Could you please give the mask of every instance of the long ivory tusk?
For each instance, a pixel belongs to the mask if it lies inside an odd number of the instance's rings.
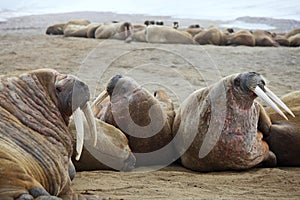
[[[96,99],[92,102],[91,107],[93,107],[97,105],[103,101],[108,95],[107,91],[105,90],[99,94]]]
[[[265,87],[264,87],[266,91],[266,94],[276,103],[280,106],[292,116],[295,117],[295,116],[291,110],[284,104],[285,103],[281,101],[269,88]]]
[[[77,154],[75,158],[77,160],[79,160],[82,152],[84,139],[84,130],[83,119],[82,112],[80,108],[78,108],[74,111],[73,116],[76,129],[76,150]]]
[[[289,119],[285,116],[285,115],[278,107],[265,93],[258,85],[254,90],[253,92],[258,96],[268,103],[271,107],[283,117],[287,120]]]
[[[92,141],[93,141],[93,145],[96,146],[97,142],[97,129],[95,119],[89,102],[88,101],[83,109],[83,112],[86,118],[90,132]]]

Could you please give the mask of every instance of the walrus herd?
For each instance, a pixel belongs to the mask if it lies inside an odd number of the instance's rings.
[[[258,166],[266,167],[285,166],[299,166],[300,140],[300,92],[296,91],[286,95],[281,100],[267,87],[264,79],[260,74],[253,72],[230,75],[207,87],[193,92],[175,111],[173,103],[166,91],[160,88],[152,94],[130,77],[119,75],[112,77],[107,84],[106,88],[95,100],[90,99],[88,86],[74,76],[60,73],[51,69],[39,69],[22,74],[1,76],[0,89],[0,164],[0,199],[102,199],[98,196],[84,196],[73,192],[70,186],[76,170],[88,170],[111,169],[129,171],[141,166],[161,165],[165,166],[174,162],[180,162],[184,167],[201,172],[228,170],[243,170]],[[261,97],[271,107],[266,110],[255,99]]]
[[[204,45],[208,44],[222,46],[237,46],[241,45],[248,46],[254,46],[277,47],[281,46],[294,47],[300,46],[300,27],[285,33],[279,33],[262,30],[238,30],[236,31],[231,28],[225,29],[220,29],[213,26],[206,28],[204,28],[197,24],[190,25],[186,28],[179,28],[178,22],[174,22],[174,26],[167,26],[161,21],[154,21],[148,20],[143,24],[135,24],[128,22],[117,22],[117,21],[106,23],[92,23],[87,20],[74,20],[66,23],[49,26],[46,31],[46,34],[51,35],[63,35],[67,37],[80,37],[102,39],[115,39],[124,40],[128,42],[136,41],[135,42],[159,43],[170,44],[197,44]]]

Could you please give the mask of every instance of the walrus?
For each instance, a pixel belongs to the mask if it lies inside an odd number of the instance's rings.
[[[46,32],[46,34],[51,35],[63,35],[64,33],[64,28],[65,24],[63,23],[61,24],[57,24],[47,27]]]
[[[132,24],[128,22],[120,22],[118,23],[114,23],[104,24],[97,28],[95,32],[95,38],[98,39],[115,39],[124,40],[131,35],[132,31]]]
[[[65,30],[67,26],[72,25],[78,25],[77,28],[78,30],[79,25],[84,26],[88,25],[89,23],[90,25],[90,21],[86,20],[71,20],[73,21],[69,21],[66,23],[57,24],[47,27],[46,34],[51,35],[64,35]]]
[[[109,82],[105,91],[100,94],[93,104],[93,105],[97,106],[101,105],[102,99],[109,94],[109,101],[108,106],[101,107],[97,112],[101,111],[102,115],[94,114],[99,117],[99,119],[112,125],[120,129],[127,136],[130,148],[136,158],[136,166],[163,165],[167,163],[175,150],[172,148],[167,149],[158,155],[156,153],[152,153],[166,146],[172,139],[172,126],[175,114],[173,104],[166,92],[162,90],[158,90],[153,95],[143,88],[135,81],[131,78],[126,76],[116,75]]]
[[[204,30],[200,32],[194,36],[194,40],[200,44],[201,45],[211,44],[216,45],[222,45],[226,44],[224,35],[222,31],[215,27],[211,27],[206,30]]]
[[[227,45],[236,46],[242,45],[247,46],[255,46],[255,39],[251,32],[245,30],[242,30],[235,32],[226,36],[227,37],[227,41],[226,43]]]
[[[90,96],[88,86],[84,83],[74,76],[60,73],[51,69],[40,69],[17,75],[5,76],[1,76],[0,89],[0,161],[1,165],[0,176],[0,199],[10,200],[17,199],[86,199],[83,195],[74,194],[71,188],[71,181],[74,177],[75,173],[74,167],[71,161],[71,157],[73,150],[73,143],[75,140],[68,131],[69,118],[73,112],[76,118],[82,115],[82,109],[91,128],[92,136],[95,140],[95,130],[92,112],[88,102]],[[78,159],[80,156],[82,145],[79,140],[76,146],[77,154]],[[77,127],[81,127],[82,121],[76,120]],[[83,137],[83,133],[78,128],[79,138]],[[98,196],[88,198],[98,199]]]
[[[261,105],[254,100],[258,95],[268,103],[284,117],[287,118],[283,113],[270,98],[275,97],[269,91],[262,76],[254,72],[238,74],[231,75],[222,79],[218,82],[212,85],[194,92],[181,104],[175,118],[173,126],[173,133],[180,139],[175,145],[178,152],[183,154],[180,159],[182,164],[187,168],[197,171],[245,170],[255,166],[265,161],[268,166],[276,166],[276,157],[269,149],[267,143],[263,141],[263,137],[267,137],[272,126],[270,119]],[[282,102],[276,100],[281,106]]]
[[[82,153],[79,160],[76,160],[76,155],[74,154],[72,158],[73,163],[77,171],[103,170],[107,170],[130,171],[134,169],[136,160],[130,149],[128,144],[128,140],[122,131],[107,123],[96,118],[96,115],[95,117],[97,128],[97,145],[95,146],[92,145],[92,141],[88,138],[84,138],[84,144]],[[70,122],[69,129],[74,135],[76,132],[74,121]],[[89,128],[86,122],[85,124],[84,129],[85,132],[89,132]]]
[[[298,34],[296,34],[288,38],[288,39],[290,43],[290,47],[299,47],[300,45],[300,33]]]
[[[266,109],[267,114],[271,117],[272,127],[270,131],[270,135],[266,139],[271,151],[273,151],[277,158],[277,166],[300,166],[300,156],[299,158],[300,152],[300,91],[295,91],[288,94],[284,95],[281,99],[291,110],[294,114],[296,118],[291,118],[287,121],[282,119],[280,115],[279,115],[270,108]]]
[[[67,37],[82,37],[87,38],[87,36],[88,26],[86,25],[78,25],[68,24],[70,25],[66,25],[64,29],[64,36]]]
[[[152,25],[148,25],[145,30],[138,31],[134,33],[129,37],[126,40],[126,42],[136,41],[137,42],[160,43],[169,44],[196,44],[196,42],[195,42],[190,34],[184,31],[177,30],[173,28],[165,26]]]
[[[267,31],[261,30],[255,30],[257,31],[253,31],[253,33],[252,33],[255,39],[255,45],[258,46],[263,46],[274,47],[278,47],[279,45],[273,38],[271,33]]]
[[[272,35],[275,42],[276,42],[281,46],[288,46],[286,47],[290,46],[290,42],[286,36],[281,34],[273,33]]]
[[[88,25],[87,28],[87,38],[95,38],[95,31],[103,24],[96,23],[92,23]]]
[[[300,28],[295,28],[297,29],[294,29],[290,31],[288,31],[285,35],[286,38],[290,38],[290,37],[300,33]]]
[[[67,37],[80,37],[91,38],[95,38],[95,33],[96,29],[100,27],[101,25],[102,24],[95,23],[91,23],[87,25],[77,25],[71,24],[65,25],[64,30],[64,36]]]

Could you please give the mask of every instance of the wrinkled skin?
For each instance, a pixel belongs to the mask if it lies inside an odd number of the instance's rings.
[[[156,155],[149,156],[137,155],[140,153],[151,153],[156,150],[158,150],[167,145],[172,139],[171,130],[175,113],[174,110],[173,104],[164,90],[159,90],[155,93],[155,97],[139,85],[132,79],[128,77],[124,77],[117,75],[110,80],[107,87],[107,91],[111,101],[99,105],[103,107],[99,111],[101,114],[97,116],[102,120],[117,127],[125,133],[129,142],[129,146],[136,157],[136,165],[139,166],[158,164],[166,164],[164,163],[173,153],[173,149],[169,149],[158,156]],[[107,106],[103,106],[103,104],[107,104]]]
[[[175,118],[173,129],[173,133],[180,138],[176,146],[177,151],[184,154],[181,157],[181,161],[184,166],[193,170],[200,171],[240,170],[251,168],[265,161],[270,165],[275,165],[276,159],[273,153],[269,151],[267,143],[262,138],[268,136],[271,123],[269,119],[261,105],[254,101],[257,96],[247,87],[253,87],[257,85],[263,88],[265,83],[261,77],[255,73],[244,73],[246,74],[233,75],[223,78],[217,83],[206,88],[201,89],[191,94],[180,107]]]
[[[286,95],[282,97],[282,101],[290,108],[295,115],[296,118],[290,117],[288,121],[285,120],[279,115],[270,108],[267,108],[266,110],[271,119],[273,125],[270,131],[270,136],[266,138],[267,143],[269,144],[270,150],[274,152],[277,158],[277,162],[278,166],[300,166],[300,156],[299,158],[300,152],[300,91],[296,91]]]
[[[61,74],[54,70],[48,69],[41,69],[18,75],[1,77],[0,88],[0,161],[1,165],[0,176],[0,199],[10,200],[17,199],[61,199],[59,197],[66,199],[87,199],[80,195],[74,194],[70,187],[71,181],[75,174],[74,168],[70,160],[73,151],[72,146],[74,139],[68,131],[68,125],[69,117],[76,108],[84,106],[89,99],[89,91],[87,85],[82,82],[73,76]],[[76,95],[76,98],[72,98],[73,93],[82,95]]]

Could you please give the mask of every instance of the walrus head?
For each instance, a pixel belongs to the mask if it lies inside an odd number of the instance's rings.
[[[277,104],[280,106],[285,110],[291,115],[295,117],[291,110],[268,88],[264,85],[266,85],[265,81],[261,75],[255,72],[250,72],[246,73],[240,74],[233,80],[233,94],[236,100],[240,103],[241,107],[245,108],[249,108],[252,104],[253,100],[258,96],[263,99],[267,103],[282,116],[287,120],[289,119],[284,115],[284,113],[278,108]],[[250,100],[249,102],[249,98],[250,96]]]
[[[90,99],[90,95],[89,90],[87,85],[75,77],[71,75],[58,75],[56,78],[55,84],[55,88],[56,94],[58,101],[58,107],[61,113],[66,116],[71,116],[74,111],[78,108],[79,108],[83,109],[86,105],[89,99]]]
[[[79,159],[83,148],[84,130],[83,125],[85,117],[90,128],[90,133],[95,146],[96,140],[96,126],[92,111],[89,103],[90,95],[89,89],[87,85],[76,77],[72,75],[61,74],[54,70],[48,69],[40,69],[32,72],[32,74],[35,74],[49,94],[51,98],[56,105],[60,112],[67,126],[69,122],[69,117],[73,115],[76,128],[77,132],[76,137],[76,148],[77,154],[76,159]]]

